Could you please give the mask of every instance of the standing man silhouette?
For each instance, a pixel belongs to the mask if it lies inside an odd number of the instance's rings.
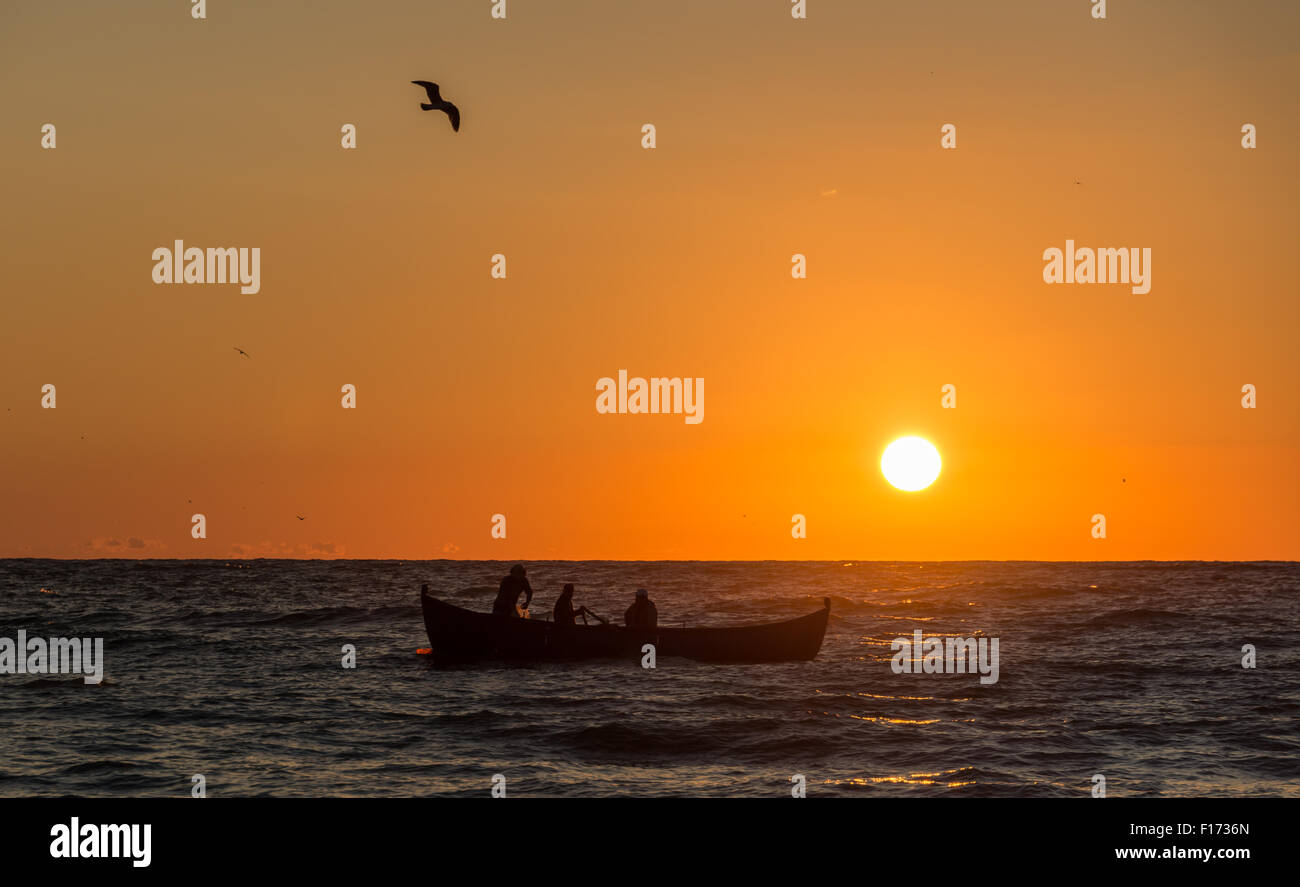
[[[509,574],[501,580],[499,591],[493,605],[493,614],[500,616],[514,617],[520,615],[517,604],[520,593],[527,595],[522,608],[527,610],[533,595],[533,591],[526,577],[526,570],[522,565],[516,564],[510,570]]]

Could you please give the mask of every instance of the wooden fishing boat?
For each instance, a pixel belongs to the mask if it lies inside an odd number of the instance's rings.
[[[640,658],[644,643],[654,644],[657,658],[680,657],[715,663],[755,663],[812,660],[819,653],[831,608],[827,597],[823,609],[809,615],[774,623],[710,628],[661,626],[653,631],[639,631],[616,626],[588,625],[566,626],[547,621],[498,616],[457,607],[422,591],[421,602],[432,655],[439,662],[458,662],[478,659],[535,660],[575,660],[605,658]]]

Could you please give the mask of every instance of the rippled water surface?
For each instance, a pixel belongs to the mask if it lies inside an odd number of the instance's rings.
[[[0,561],[0,635],[103,637],[107,678],[96,687],[69,676],[0,675],[0,795],[187,795],[192,773],[205,775],[209,796],[485,796],[494,773],[504,774],[511,795],[789,795],[791,774],[806,775],[809,795],[1088,796],[1094,774],[1105,774],[1109,795],[1300,795],[1300,567],[1294,564],[774,563],[654,563],[564,562],[530,564],[535,613],[548,612],[563,581],[578,584],[577,600],[604,614],[621,614],[639,585],[651,589],[663,623],[726,624],[773,620],[811,612],[830,596],[833,610],[822,651],[816,662],[739,666],[661,659],[653,671],[630,662],[436,668],[414,651],[426,644],[417,596],[422,581],[459,605],[487,611],[505,565],[479,562],[283,561]],[[895,675],[889,642],[916,629],[932,635],[999,638],[1000,680],[987,686],[971,675]],[[344,643],[358,648],[357,669],[339,667]],[[1242,669],[1242,645],[1256,645],[1259,668]]]

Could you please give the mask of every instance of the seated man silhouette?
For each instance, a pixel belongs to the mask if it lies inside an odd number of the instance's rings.
[[[555,624],[572,626],[576,624],[575,618],[580,615],[584,617],[590,616],[598,620],[603,624],[607,624],[607,620],[599,616],[585,606],[574,608],[572,602],[574,591],[574,586],[571,582],[564,586],[561,594],[557,600],[553,610],[553,616]]]
[[[625,612],[624,620],[627,627],[643,631],[654,631],[657,627],[657,609],[650,599],[645,589],[637,589],[635,601]]]

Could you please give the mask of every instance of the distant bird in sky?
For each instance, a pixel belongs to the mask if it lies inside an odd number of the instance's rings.
[[[306,517],[302,516],[295,515],[297,519],[301,521],[305,520],[305,518]]]
[[[240,354],[246,357],[252,357],[248,353],[241,349],[236,346],[234,349]]]
[[[427,81],[410,81],[415,85],[423,87],[427,92],[429,99],[429,103],[421,103],[420,107],[425,111],[436,110],[445,112],[448,116],[454,131],[459,131],[460,113],[456,105],[441,99],[438,84]]]

